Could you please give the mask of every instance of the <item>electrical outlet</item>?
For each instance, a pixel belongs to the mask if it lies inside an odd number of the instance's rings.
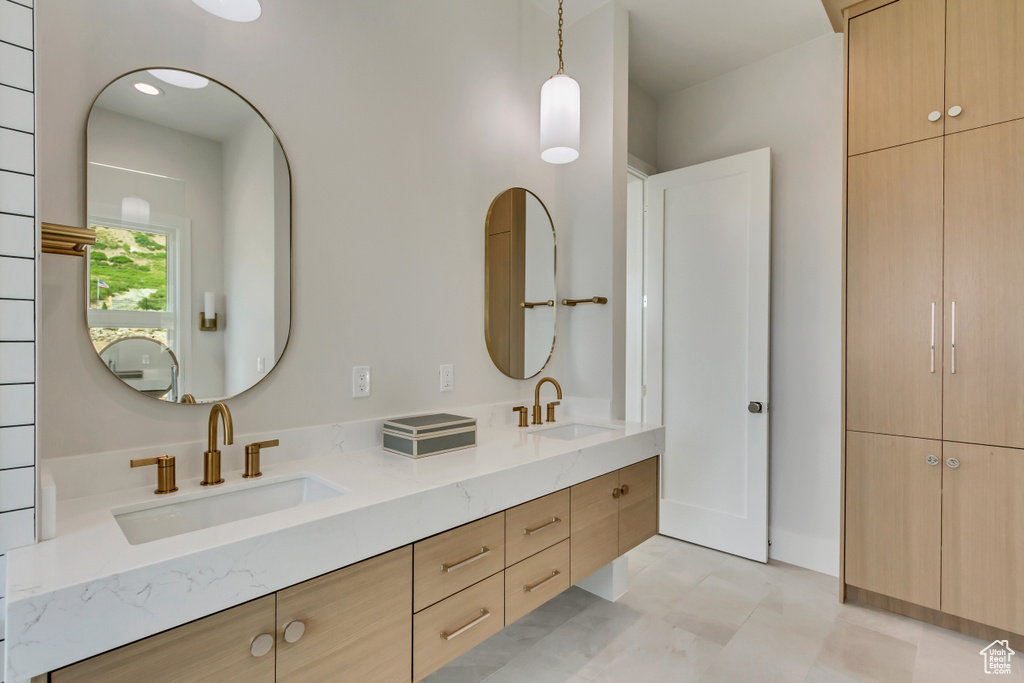
[[[370,389],[370,366],[354,366],[352,369],[352,394],[353,398],[369,397],[371,392]]]
[[[453,364],[440,365],[440,392],[449,392],[453,391],[454,385]]]

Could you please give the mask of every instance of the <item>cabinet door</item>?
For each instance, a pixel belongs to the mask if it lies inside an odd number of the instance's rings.
[[[945,125],[946,134],[1024,117],[1024,0],[947,0],[946,111],[955,106],[961,107],[961,113],[947,118]]]
[[[284,683],[335,681],[401,683],[411,681],[412,645],[412,548],[407,546],[278,592],[277,621],[277,682]],[[284,637],[288,625],[296,621],[304,624],[304,631],[296,642],[288,643]]]
[[[848,44],[848,153],[852,155],[942,135],[944,131],[944,30],[945,0],[900,0],[851,19],[849,23]],[[929,121],[929,113],[941,112],[937,121]]]
[[[941,342],[943,230],[943,143],[941,138],[851,157],[848,164],[847,311],[847,425],[850,430],[938,439],[942,437],[942,346]]]
[[[1024,535],[1021,528],[1021,512],[1024,508],[1024,451],[964,444],[944,443],[944,457],[942,531],[942,611],[1016,633],[1024,633]],[[951,468],[951,458],[956,458],[957,466]]]
[[[658,533],[658,458],[654,457],[619,470],[619,484],[622,494],[619,500],[618,553],[623,554]]]
[[[178,683],[185,681],[200,683],[273,683],[275,679],[275,656],[274,647],[258,658],[250,650],[256,637],[261,634],[274,634],[275,596],[269,595],[92,658],[52,673],[50,679],[54,683],[138,683]]]
[[[942,493],[942,443],[938,441],[848,432],[846,456],[846,528],[845,577],[848,584],[934,609],[939,609],[940,592]]]
[[[943,440],[1013,447],[1024,447],[1024,297],[1024,121],[1016,121],[946,136],[945,233],[945,296],[946,302],[945,341],[949,355],[944,371]]]
[[[573,486],[570,492],[571,557],[570,562],[571,584],[575,584],[618,557],[618,522],[619,500],[613,495],[619,485],[619,472],[615,471]]]

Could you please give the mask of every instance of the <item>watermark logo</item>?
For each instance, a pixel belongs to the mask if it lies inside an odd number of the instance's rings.
[[[997,640],[992,643],[979,652],[984,659],[984,674],[1006,675],[1010,675],[1012,671],[1012,664],[1011,659],[1016,654],[1009,646],[1008,640]]]

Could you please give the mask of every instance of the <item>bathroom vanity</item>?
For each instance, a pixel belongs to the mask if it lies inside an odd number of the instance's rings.
[[[155,497],[150,486],[64,500],[58,508],[58,537],[11,553],[9,563],[7,680],[20,681],[49,672],[54,682],[135,680],[302,681],[417,681],[657,533],[658,458],[663,448],[663,428],[566,418],[562,426],[521,429],[505,425],[480,428],[478,447],[414,461],[373,446],[308,459],[280,457],[255,481],[225,470],[226,485],[202,491],[197,478],[180,479],[178,493]],[[175,507],[307,479],[334,491],[334,495],[261,515],[177,534],[127,537],[117,519],[159,506]],[[281,452],[303,441],[301,435],[283,433]]]

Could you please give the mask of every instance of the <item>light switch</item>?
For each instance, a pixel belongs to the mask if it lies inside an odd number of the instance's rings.
[[[370,366],[354,366],[352,370],[352,394],[353,398],[370,397]]]
[[[454,384],[453,369],[453,364],[440,365],[440,392],[449,392],[453,391]]]

